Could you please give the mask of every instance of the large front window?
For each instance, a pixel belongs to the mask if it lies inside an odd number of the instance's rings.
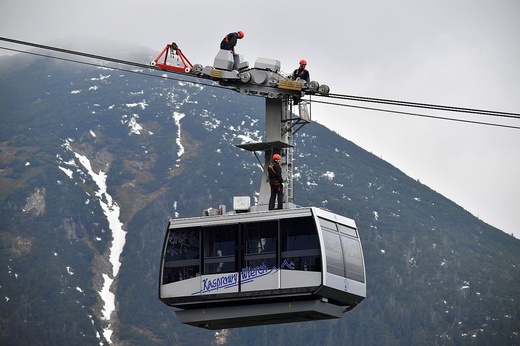
[[[347,278],[362,282],[365,282],[364,274],[364,270],[361,246],[358,240],[342,235],[341,238],[342,244],[343,246],[344,258],[346,266],[346,276]]]
[[[364,268],[361,247],[356,230],[347,226],[321,218],[319,218],[320,225],[322,230],[327,262],[327,272],[340,276],[346,277],[357,281],[364,282]]]

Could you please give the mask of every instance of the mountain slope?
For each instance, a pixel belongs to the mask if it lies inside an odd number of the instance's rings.
[[[225,343],[230,345],[301,344],[324,345],[341,344],[518,344],[520,327],[520,241],[482,222],[452,202],[373,155],[318,124],[307,125],[296,135],[296,168],[295,195],[297,204],[323,207],[356,220],[361,233],[367,269],[368,296],[361,305],[338,320],[235,329],[216,333],[181,325],[172,310],[157,300],[157,282],[161,247],[168,217],[198,216],[203,208],[230,205],[233,195],[255,195],[261,173],[254,156],[233,146],[248,138],[258,141],[263,134],[264,100],[226,90],[134,73],[21,55],[18,59],[2,60],[0,79],[0,236],[3,246],[0,252],[0,339],[3,344],[75,344],[112,343],[128,345],[197,344]],[[145,62],[154,53],[127,46],[128,60]]]

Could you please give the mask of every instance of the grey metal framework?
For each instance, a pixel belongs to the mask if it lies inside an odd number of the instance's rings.
[[[290,204],[294,203],[293,184],[293,175],[294,135],[302,126],[310,122],[310,118],[308,110],[309,104],[306,100],[298,107],[301,111],[296,114],[292,112],[293,106],[293,102],[292,98],[286,96],[281,99],[274,99],[266,98],[266,119],[265,142],[239,144],[237,147],[254,152],[257,158],[262,165],[264,173],[262,177],[258,202],[257,207],[264,209],[267,207],[270,191],[269,181],[267,171],[271,158],[275,154],[280,154],[282,158],[282,175],[285,179],[284,190],[284,207],[289,207]],[[264,152],[264,162],[261,161],[256,152]],[[299,116],[300,113],[304,114],[304,117]]]
[[[215,58],[213,66],[203,67],[199,64],[195,64],[191,73],[201,77],[215,80],[222,84],[244,94],[265,97],[265,141],[258,143],[245,143],[237,145],[237,147],[254,152],[264,171],[261,182],[258,202],[254,210],[263,210],[267,208],[270,192],[267,171],[272,155],[277,154],[282,155],[282,175],[286,181],[284,185],[284,208],[294,207],[293,180],[293,157],[294,135],[300,128],[311,121],[310,102],[302,98],[307,95],[320,94],[329,94],[329,86],[321,85],[316,81],[293,80],[282,74],[280,61],[272,59],[258,58],[253,68],[249,68],[249,63],[243,60],[242,55],[234,55],[225,50],[220,50]],[[264,152],[264,158],[263,163],[256,152]]]

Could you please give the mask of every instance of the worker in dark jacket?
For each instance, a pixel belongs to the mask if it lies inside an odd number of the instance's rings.
[[[293,72],[293,78],[294,80],[299,79],[305,80],[308,84],[310,81],[310,74],[308,70],[306,70],[306,66],[307,64],[306,60],[303,59],[299,61],[300,67]]]
[[[237,31],[239,32],[232,32],[225,36],[220,45],[220,49],[227,50],[228,50],[233,54],[235,54],[234,49],[237,43],[237,39],[241,39],[244,37],[244,33],[241,31]]]
[[[272,158],[273,159],[273,163],[269,165],[269,181],[271,189],[271,194],[268,209],[273,211],[275,204],[275,200],[277,199],[278,209],[283,209],[283,182],[281,166],[280,167],[281,156],[278,154],[274,154]]]

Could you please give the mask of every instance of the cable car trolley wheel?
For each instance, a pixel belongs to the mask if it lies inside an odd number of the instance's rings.
[[[251,74],[248,72],[244,72],[239,74],[240,80],[243,83],[249,83],[249,82],[251,79]]]
[[[192,70],[194,74],[201,74],[203,69],[203,66],[200,64],[194,64],[193,66],[193,70]]]
[[[319,87],[319,83],[316,81],[311,81],[308,85],[308,87],[309,91],[314,92],[316,92],[317,91]]]
[[[329,94],[330,90],[329,86],[324,84],[322,85],[320,85],[317,91],[318,93],[323,94]]]

